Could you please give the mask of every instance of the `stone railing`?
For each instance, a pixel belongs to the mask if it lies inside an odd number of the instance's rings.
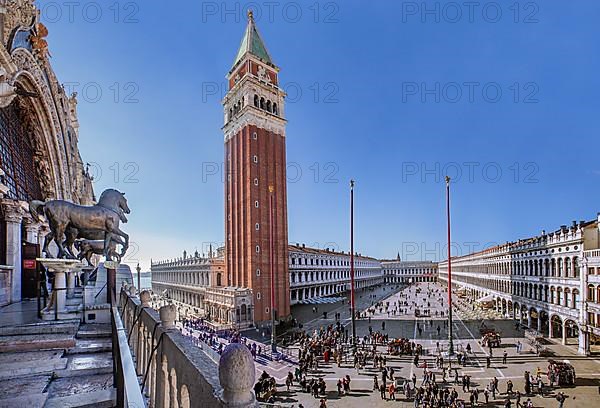
[[[193,407],[209,407],[222,408],[231,407],[242,408],[257,407],[255,396],[252,390],[255,379],[255,368],[253,359],[246,346],[239,344],[229,344],[222,353],[218,364],[189,338],[181,334],[175,325],[176,309],[174,305],[167,305],[156,311],[150,307],[151,293],[143,290],[138,298],[122,290],[120,297],[120,306],[123,322],[128,334],[129,344],[136,360],[136,370],[141,379],[143,390],[149,401],[149,406],[157,408],[170,407],[188,408]]]
[[[600,258],[600,249],[596,249],[594,250],[588,250],[584,251],[584,255],[590,258]]]

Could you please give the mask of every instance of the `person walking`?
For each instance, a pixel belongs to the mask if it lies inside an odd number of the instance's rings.
[[[506,349],[503,353],[503,361],[502,359],[503,365],[505,365],[507,364],[507,352]]]
[[[559,392],[556,397],[556,401],[557,400],[559,404],[558,406],[559,408],[563,408],[565,399],[566,399],[563,393],[564,392]]]
[[[381,384],[379,389],[380,391],[380,395],[382,400],[387,400],[386,395],[386,388],[384,384]]]
[[[396,400],[395,396],[395,392],[396,390],[394,382],[391,382],[388,390],[389,392],[389,400]]]

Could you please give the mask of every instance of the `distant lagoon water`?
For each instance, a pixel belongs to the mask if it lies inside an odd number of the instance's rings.
[[[140,281],[141,289],[151,289],[152,285],[151,284],[151,273],[147,272],[142,272],[141,275]],[[137,285],[137,274],[138,273],[134,272],[132,273],[133,277],[134,285]]]

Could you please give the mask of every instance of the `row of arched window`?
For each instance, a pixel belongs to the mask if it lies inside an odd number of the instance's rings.
[[[546,276],[559,277],[578,278],[580,275],[579,257],[575,256],[573,257],[565,257],[530,260],[473,265],[456,265],[455,267],[465,272],[486,273],[505,275],[534,276]]]
[[[265,97],[259,97],[256,93],[254,96],[254,106],[262,110],[264,110],[268,112],[278,116],[279,115],[279,111],[278,107],[276,103],[264,98]]]
[[[346,270],[346,271],[310,271],[291,272],[290,277],[290,283],[296,283],[296,277],[298,282],[315,282],[319,281],[342,280],[350,279],[350,272]],[[381,275],[377,272],[361,270],[355,270],[355,277],[357,279],[367,277],[377,277]]]
[[[463,283],[504,293],[508,295],[517,296],[534,300],[571,308],[577,308],[579,300],[579,290],[575,288],[574,289],[558,287],[528,282],[513,282],[506,280],[491,279],[466,276],[461,276],[455,283],[459,285]]]
[[[228,121],[230,120],[242,110],[244,106],[244,98],[241,98],[235,103],[230,107],[229,112]]]
[[[277,116],[279,116],[279,109],[277,103],[255,94],[253,100],[253,104],[255,107],[268,112]],[[228,114],[227,121],[228,122],[240,112],[245,106],[244,102],[244,98],[241,98],[229,108]]]

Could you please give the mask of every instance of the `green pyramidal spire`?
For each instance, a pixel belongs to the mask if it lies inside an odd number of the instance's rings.
[[[237,65],[246,53],[249,53],[269,64],[274,65],[268,51],[259,33],[255,24],[252,11],[248,10],[248,23],[238,53],[237,53],[233,67]]]

